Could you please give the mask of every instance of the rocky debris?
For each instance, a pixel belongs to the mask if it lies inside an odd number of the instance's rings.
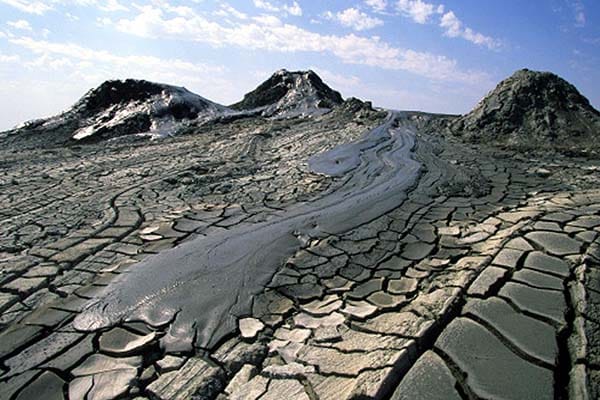
[[[386,114],[384,110],[374,109],[372,103],[369,101],[363,101],[354,97],[351,97],[344,100],[342,104],[334,108],[333,112],[337,114],[347,115],[351,115],[358,124],[362,124],[368,121],[384,118]]]
[[[245,384],[249,382],[257,373],[256,367],[250,364],[244,364],[241,368],[230,381],[224,391],[228,395],[239,391],[240,387]]]
[[[85,398],[97,400],[113,399],[126,393],[130,388],[137,375],[138,370],[141,365],[142,357],[112,358],[98,354],[94,354],[89,357],[80,365],[72,371],[75,378],[69,383],[69,398]]]
[[[163,373],[164,372],[168,372],[172,370],[178,369],[185,363],[186,359],[182,357],[170,355],[166,355],[166,356],[155,363],[158,368],[159,372]]]
[[[238,110],[247,110],[260,109],[262,116],[286,118],[301,116],[317,115],[328,111],[334,107],[342,104],[343,100],[339,92],[333,90],[323,82],[319,76],[313,71],[288,71],[283,69],[276,72],[268,79],[251,92],[245,95],[243,100],[229,107]],[[350,107],[356,107],[356,103],[352,102]]]
[[[461,167],[457,167],[448,163],[447,168],[449,175],[447,179],[439,184],[435,189],[440,195],[448,196],[477,197],[482,197],[489,193],[491,186],[488,180],[483,177],[476,169]]]
[[[115,328],[102,335],[99,342],[100,350],[109,354],[111,353],[119,355],[127,355],[135,352],[146,346],[154,340],[156,336],[154,332],[148,334],[143,336],[132,333],[121,328]]]
[[[191,358],[185,363],[181,369],[165,373],[147,387],[147,390],[154,398],[168,400],[182,400],[194,397],[201,398],[212,398],[223,389],[222,380],[222,371],[218,368],[199,358]]]
[[[242,337],[247,339],[251,339],[255,338],[258,333],[264,328],[264,324],[260,320],[253,318],[244,318],[239,320],[239,329]]]
[[[523,69],[503,81],[478,104],[474,110],[450,123],[450,130],[464,139],[473,142],[498,144],[512,148],[527,150],[555,149],[561,151],[597,151],[600,131],[600,113],[592,107],[587,99],[571,84],[554,74],[547,72],[540,72]]]

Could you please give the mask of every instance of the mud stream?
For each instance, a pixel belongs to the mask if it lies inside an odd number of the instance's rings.
[[[417,180],[421,165],[411,157],[416,137],[409,126],[393,127],[400,114],[392,112],[383,124],[367,133],[358,141],[336,147],[309,159],[309,168],[318,173],[345,177],[345,183],[314,201],[296,204],[265,223],[237,226],[222,234],[195,239],[133,265],[127,273],[122,274],[109,285],[100,296],[90,301],[83,312],[75,318],[75,327],[80,330],[90,331],[116,325],[124,321],[142,321],[153,326],[169,325],[168,333],[161,341],[167,352],[186,350],[193,346],[211,348],[223,338],[237,329],[237,317],[250,314],[253,296],[261,292],[284,262],[302,247],[301,237],[320,237],[330,234],[340,234],[374,219],[399,206],[406,197],[406,192]]]

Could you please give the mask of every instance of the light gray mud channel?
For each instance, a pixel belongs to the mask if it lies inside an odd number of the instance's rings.
[[[155,327],[171,323],[162,344],[168,352],[191,349],[192,342],[197,347],[210,348],[236,329],[237,317],[250,314],[253,296],[261,292],[284,262],[302,246],[301,237],[320,237],[326,234],[339,234],[370,221],[399,206],[406,197],[406,191],[417,180],[421,165],[411,157],[415,141],[414,133],[407,127],[393,128],[394,121],[399,115],[392,112],[384,124],[365,134],[362,139],[317,155],[309,161],[309,165],[315,172],[338,176],[345,175],[346,180],[343,185],[312,202],[296,204],[268,222],[235,228],[219,235],[196,239],[161,253],[133,266],[126,274],[122,274],[106,288],[101,296],[90,301],[83,312],[76,317],[75,326],[78,330],[89,331],[112,326],[124,321],[143,321]]]

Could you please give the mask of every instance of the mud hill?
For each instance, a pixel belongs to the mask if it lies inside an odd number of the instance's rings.
[[[344,101],[340,93],[327,86],[314,71],[289,72],[285,70],[279,70],[254,90],[244,96],[242,101],[229,107],[218,104],[189,91],[185,88],[135,79],[119,80],[110,80],[89,91],[67,111],[52,117],[29,121],[14,129],[0,134],[4,141],[27,147],[95,142],[122,137],[135,138],[172,136],[181,133],[193,133],[199,126],[208,122],[229,123],[239,119],[259,117],[279,119],[317,117],[335,109],[340,113],[351,114],[360,124],[362,120],[382,117],[381,113],[373,110],[371,103],[352,98]]]
[[[249,110],[260,109],[264,116],[292,117],[302,115],[308,115],[321,114],[342,103],[343,101],[341,94],[327,86],[314,71],[299,71],[291,72],[283,69],[276,72],[268,79],[251,92],[245,95],[242,101],[230,106],[231,108],[239,110]]]
[[[502,82],[491,92],[469,113],[452,121],[449,125],[451,131],[469,141],[496,144],[518,149],[532,149],[585,150],[600,148],[597,140],[600,136],[600,113],[590,105],[589,101],[571,84],[553,73],[532,71],[525,69],[518,71],[510,77]]]
[[[18,136],[20,140],[58,144],[71,141],[95,141],[133,134],[166,135],[175,130],[176,124],[186,120],[206,119],[227,111],[226,107],[219,105],[189,91],[185,88],[141,80],[128,79],[126,80],[110,80],[89,91],[68,110],[57,116],[28,122],[8,133],[8,136]]]

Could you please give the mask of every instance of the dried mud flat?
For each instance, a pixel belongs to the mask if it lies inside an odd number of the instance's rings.
[[[553,155],[539,159],[423,133],[408,113],[394,114],[394,122],[385,126],[385,119],[358,119],[351,113],[334,112],[312,118],[284,120],[253,118],[202,127],[192,134],[153,142],[121,140],[72,147],[39,149],[1,148],[0,188],[0,399],[368,399],[513,399],[596,398],[600,397],[600,161]],[[203,263],[203,242],[255,231],[263,235],[245,249],[230,245],[225,251],[240,265],[230,281],[216,263],[202,270],[209,287],[194,285],[165,302],[161,288],[177,287],[204,276],[178,275],[178,260],[161,254],[180,254],[183,247],[196,249],[184,257],[190,265]],[[308,213],[349,199],[363,189],[366,195],[353,214],[328,223]],[[309,216],[289,229],[263,230],[295,213]],[[381,138],[347,152],[366,132],[381,125]],[[390,158],[400,136],[413,152]],[[367,183],[392,176],[400,178],[375,192]],[[205,295],[213,287],[232,288],[220,297]],[[123,282],[137,282],[130,302]],[[139,284],[154,288],[146,297]],[[325,159],[312,156],[333,149]]]

